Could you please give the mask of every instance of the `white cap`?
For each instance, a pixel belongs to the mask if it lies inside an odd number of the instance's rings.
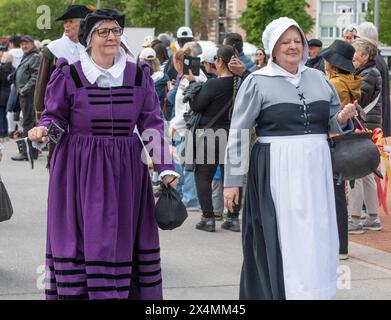
[[[140,60],[154,60],[156,57],[156,52],[151,48],[145,48],[141,51],[140,56]]]
[[[202,54],[201,58],[201,62],[206,62],[211,64],[215,64],[215,58],[217,54],[218,48],[215,46],[209,48]]]
[[[191,29],[188,27],[182,27],[178,29],[177,33],[177,37],[178,39],[181,38],[193,38],[193,34]]]
[[[147,36],[144,38],[144,42],[142,46],[145,47],[150,47],[154,39],[154,37],[152,36]]]
[[[46,46],[52,41],[50,39],[46,39],[42,41],[41,44],[42,46]]]

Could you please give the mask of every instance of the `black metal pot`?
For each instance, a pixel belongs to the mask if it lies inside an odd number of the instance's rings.
[[[329,138],[329,142],[331,153],[334,178],[337,179],[337,185],[341,184],[343,180],[353,180],[361,178],[373,173],[375,173],[378,177],[383,178],[382,174],[377,169],[380,162],[380,153],[377,147],[372,140],[372,133],[366,132],[359,133],[354,132],[347,134]]]

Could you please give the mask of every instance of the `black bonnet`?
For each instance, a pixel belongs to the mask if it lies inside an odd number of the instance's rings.
[[[87,15],[81,22],[79,33],[78,37],[80,42],[83,46],[87,46],[87,38],[92,29],[97,22],[104,20],[114,20],[118,23],[121,28],[124,28],[125,24],[125,15],[114,9],[99,9]]]

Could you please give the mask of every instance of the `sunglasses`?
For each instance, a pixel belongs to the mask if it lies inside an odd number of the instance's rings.
[[[123,33],[123,29],[120,27],[116,27],[114,28],[103,28],[95,30],[99,36],[103,38],[107,38],[109,35],[111,31],[115,37],[118,37],[122,35]]]

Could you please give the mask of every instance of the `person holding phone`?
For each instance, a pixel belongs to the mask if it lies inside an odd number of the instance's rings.
[[[226,141],[230,126],[230,117],[233,108],[233,104],[238,87],[238,80],[229,69],[228,64],[235,52],[232,46],[223,46],[218,49],[215,58],[214,56],[216,70],[218,78],[208,80],[202,87],[200,91],[189,104],[192,110],[202,114],[197,129],[209,129],[216,134],[209,139],[207,137],[200,143],[196,142],[195,156],[202,154],[205,156],[200,159],[197,158],[195,164],[195,179],[198,196],[202,211],[202,217],[200,222],[195,227],[201,231],[215,232],[215,221],[212,198],[212,183],[216,170],[219,165],[223,174],[224,170],[224,160]],[[236,232],[240,232],[239,213],[240,206],[236,206],[233,210],[229,210],[226,221],[222,223],[222,228]],[[211,158],[215,160],[211,163],[207,160]],[[197,148],[204,148],[203,152]]]

